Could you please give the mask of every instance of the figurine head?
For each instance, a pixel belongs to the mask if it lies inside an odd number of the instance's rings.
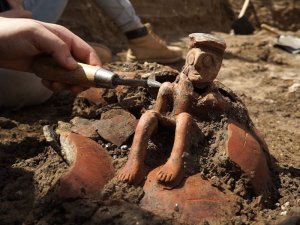
[[[186,59],[186,63],[184,68],[183,73],[187,75],[189,79],[193,84],[195,86],[201,86],[205,84],[211,83],[217,76],[221,66],[226,45],[224,41],[214,36],[209,34],[198,33],[194,33],[189,35],[190,41],[189,47],[190,49],[187,55]]]

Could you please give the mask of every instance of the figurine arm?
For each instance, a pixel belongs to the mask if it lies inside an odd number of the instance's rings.
[[[187,79],[183,79],[181,78],[176,89],[176,95],[174,101],[174,114],[177,115],[184,112],[189,113],[192,106],[192,100],[191,102],[193,95],[193,87],[191,82]]]
[[[159,90],[156,100],[156,101],[154,109],[157,112],[161,114],[165,114],[168,110],[168,108],[173,107],[169,105],[173,105],[173,88],[174,88],[173,84],[169,82],[164,82],[166,83],[163,83]]]

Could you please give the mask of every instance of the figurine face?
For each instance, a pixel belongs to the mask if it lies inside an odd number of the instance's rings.
[[[205,83],[211,83],[216,77],[220,69],[222,61],[222,57],[212,49],[208,48],[204,50],[199,48],[193,48],[188,52],[186,60],[186,65],[188,68],[188,73],[187,75],[189,79],[193,84],[194,85],[201,85]]]

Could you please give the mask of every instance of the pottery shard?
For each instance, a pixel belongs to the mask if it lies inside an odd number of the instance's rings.
[[[237,209],[235,208],[238,198],[231,194],[226,194],[222,192],[215,187],[212,186],[210,182],[201,178],[199,174],[197,174],[187,178],[180,186],[174,189],[165,189],[164,186],[157,183],[156,178],[158,168],[150,172],[143,188],[145,193],[144,197],[141,201],[141,207],[160,216],[170,218],[176,218],[179,222],[183,222],[189,224],[200,224],[201,222],[208,221],[214,224],[217,222],[221,222],[223,218],[231,218],[235,213]]]
[[[136,125],[137,125],[137,121],[134,115],[133,115],[127,111],[122,109],[113,109],[106,112],[101,115],[101,119],[97,125],[97,131],[100,136],[104,139],[111,142],[116,145],[120,146],[134,133]]]
[[[104,106],[108,104],[104,98],[103,97],[104,93],[105,95],[105,89],[97,88],[92,87],[82,92],[78,95],[79,98],[83,98],[88,100],[90,102],[100,107],[100,106]]]
[[[226,150],[229,158],[239,166],[243,172],[244,172],[248,175],[250,179],[255,192],[257,195],[261,195],[266,194],[266,192],[270,183],[270,174],[266,158],[266,154],[269,152],[264,152],[263,149],[265,146],[260,145],[260,143],[246,130],[239,125],[235,123],[229,123],[228,128],[228,137],[226,145]]]
[[[92,139],[97,139],[99,136],[97,132],[96,131],[98,126],[99,120],[90,120],[78,117],[76,117],[71,120],[72,127],[71,125],[71,131]]]
[[[96,198],[100,197],[102,188],[114,175],[114,169],[112,165],[112,160],[109,154],[96,142],[90,139],[71,132],[62,132],[60,138],[62,149],[62,153],[66,160],[70,165],[69,170],[60,179],[58,190],[59,196],[66,198]]]

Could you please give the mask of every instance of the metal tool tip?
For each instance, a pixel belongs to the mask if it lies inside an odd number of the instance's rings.
[[[148,79],[147,82],[148,87],[156,88],[160,88],[161,84],[160,82],[153,80]]]

